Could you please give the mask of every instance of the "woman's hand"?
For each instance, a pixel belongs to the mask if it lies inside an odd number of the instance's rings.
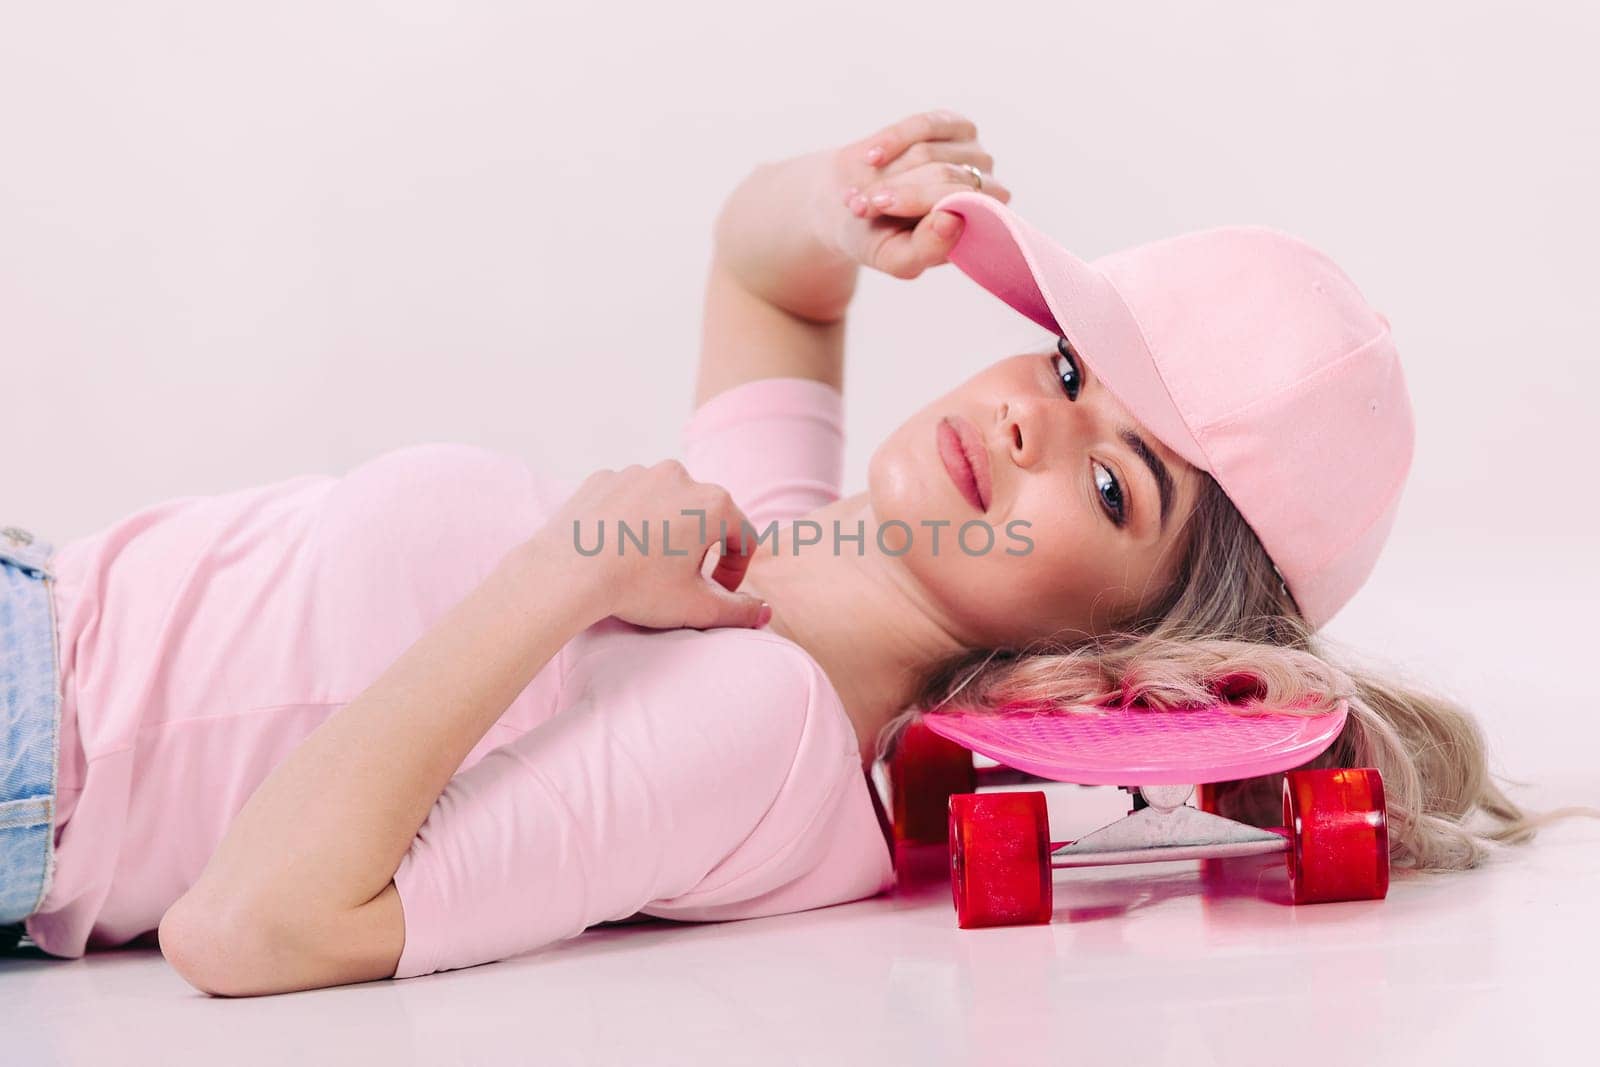
[[[828,324],[842,319],[853,296],[860,265],[908,280],[944,260],[960,234],[961,218],[941,211],[942,219],[928,216],[932,204],[949,192],[977,187],[973,175],[959,164],[967,163],[983,171],[983,192],[1007,203],[1011,193],[992,173],[994,158],[978,143],[976,127],[969,119],[944,109],[916,113],[848,144],[757,166],[729,196],[717,218],[714,236],[717,262],[748,292],[809,323]],[[871,203],[878,193],[893,196],[892,204]]]
[[[830,194],[838,208],[819,223],[819,233],[829,244],[854,261],[899,278],[914,278],[929,267],[945,262],[963,227],[961,216],[945,212],[930,214],[933,204],[952,192],[977,189],[975,177],[963,163],[982,171],[982,192],[1006,203],[1012,198],[1009,189],[992,175],[994,159],[979,143],[974,122],[947,109],[915,113],[831,154]]]
[[[569,569],[594,596],[600,616],[613,615],[629,623],[654,628],[760,627],[770,618],[770,609],[758,597],[736,592],[746,573],[755,544],[745,516],[723,487],[693,480],[681,462],[671,458],[648,468],[637,464],[618,471],[601,469],[588,477],[534,539],[537,550]],[[713,544],[722,549],[709,578],[704,573],[705,560]]]

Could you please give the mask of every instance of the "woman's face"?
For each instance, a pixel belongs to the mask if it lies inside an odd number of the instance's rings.
[[[1079,638],[1125,624],[1157,600],[1174,577],[1184,544],[1182,532],[1195,498],[1200,473],[1145,430],[1101,384],[1074,349],[1068,348],[1003,358],[914,415],[882,442],[869,463],[868,498],[887,552],[905,551],[898,560],[959,628],[954,636],[971,647],[1012,646],[1052,634]],[[1164,522],[1161,481],[1168,481]],[[1152,462],[1140,457],[1141,440]],[[994,533],[988,551],[986,527]]]

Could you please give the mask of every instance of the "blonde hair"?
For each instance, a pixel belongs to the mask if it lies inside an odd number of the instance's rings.
[[[904,729],[923,715],[958,711],[988,713],[1013,705],[1067,714],[1127,703],[1158,709],[1227,702],[1242,713],[1293,708],[1306,715],[1332,711],[1342,699],[1349,709],[1345,727],[1332,746],[1308,766],[1375,767],[1384,779],[1392,859],[1399,866],[1427,869],[1467,868],[1480,863],[1492,842],[1526,842],[1541,823],[1589,809],[1564,809],[1533,816],[1511,801],[1490,777],[1484,736],[1471,714],[1455,701],[1356,662],[1307,627],[1254,533],[1213,478],[1200,471],[1201,484],[1174,586],[1139,618],[1105,634],[1072,640],[1056,637],[1016,649],[966,650],[932,666],[922,677],[912,706],[885,725],[877,740],[878,757],[889,759]],[[1262,826],[1281,823],[1281,774],[1219,785],[1212,791],[1218,812]]]

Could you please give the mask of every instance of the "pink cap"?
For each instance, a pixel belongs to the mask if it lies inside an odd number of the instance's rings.
[[[1211,473],[1257,536],[1312,630],[1329,621],[1366,581],[1391,530],[1414,451],[1414,414],[1388,323],[1330,258],[1297,238],[1265,227],[1219,227],[1145,244],[1088,263],[1067,252],[995,198],[975,191],[950,193],[933,206],[964,217],[965,227],[949,258],[966,274],[1039,325],[1066,336],[1094,374],[1147,429],[1194,466]]]

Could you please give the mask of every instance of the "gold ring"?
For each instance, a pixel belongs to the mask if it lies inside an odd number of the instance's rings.
[[[983,185],[983,176],[981,170],[973,165],[965,163],[958,164],[967,170],[973,175],[976,182],[976,191],[982,191]]]

